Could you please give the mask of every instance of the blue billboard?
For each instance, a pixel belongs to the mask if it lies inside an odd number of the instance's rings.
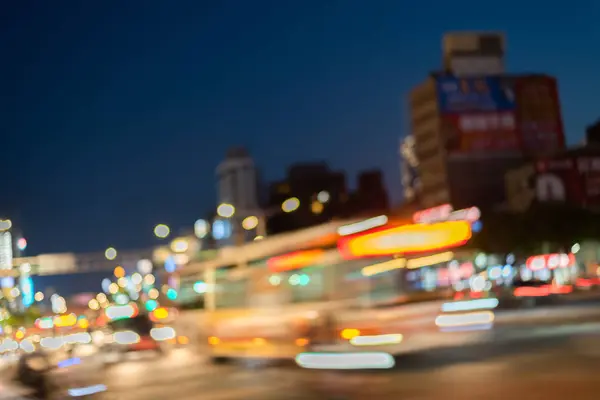
[[[441,114],[457,114],[467,112],[504,111],[515,111],[515,105],[514,82],[509,79],[498,77],[459,78],[452,76],[441,76],[436,79],[439,107]]]

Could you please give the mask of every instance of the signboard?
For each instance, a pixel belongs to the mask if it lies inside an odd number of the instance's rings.
[[[318,263],[323,257],[325,253],[324,250],[318,249],[312,250],[304,250],[286,254],[268,259],[267,265],[270,270],[274,272],[280,272],[302,268]]]
[[[494,77],[460,78],[453,76],[438,77],[437,83],[438,99],[441,118],[441,129],[446,142],[446,148],[451,153],[470,153],[484,151],[513,151],[519,149],[519,141],[517,136],[515,111],[516,107],[513,80],[506,78]]]
[[[460,78],[453,76],[437,77],[437,85],[439,108],[441,114],[455,114],[479,112],[502,111],[515,111],[515,97],[511,81],[496,77]]]
[[[448,221],[431,224],[417,224],[405,225],[375,232],[369,233],[359,236],[342,238],[338,243],[338,249],[344,258],[350,259],[354,258],[383,256],[399,254],[411,254],[429,252],[461,246],[471,238],[472,234],[470,223],[465,221]]]
[[[565,147],[565,142],[557,84],[555,78],[534,76],[518,78],[515,83],[515,93],[518,104],[516,119],[521,145],[524,151],[535,154],[555,152]]]
[[[568,202],[581,205],[596,205],[600,204],[600,157],[578,157],[576,158],[565,158],[554,160],[544,160],[536,162],[535,191],[537,200],[543,202],[557,201],[560,202]]]

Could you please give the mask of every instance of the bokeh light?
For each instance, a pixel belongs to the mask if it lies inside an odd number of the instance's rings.
[[[159,238],[164,238],[168,237],[170,233],[170,229],[167,225],[163,224],[159,224],[155,226],[154,231],[154,235]]]
[[[286,200],[282,203],[282,211],[289,213],[294,211],[298,209],[300,205],[300,201],[297,197],[293,197]]]
[[[217,214],[222,217],[225,218],[231,218],[235,213],[235,208],[233,205],[226,203],[221,203],[217,208]]]
[[[242,227],[246,230],[251,230],[257,227],[259,222],[258,218],[255,216],[247,216],[242,222]]]
[[[117,255],[117,251],[115,248],[111,247],[110,247],[106,249],[105,254],[106,259],[110,260],[114,260],[115,259]]]

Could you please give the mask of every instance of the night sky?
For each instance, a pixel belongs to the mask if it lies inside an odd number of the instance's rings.
[[[324,160],[348,172],[351,185],[358,170],[375,167],[383,169],[394,200],[400,199],[397,147],[399,137],[406,133],[405,100],[410,87],[424,79],[429,71],[440,67],[441,34],[449,30],[505,30],[508,38],[508,68],[515,72],[544,72],[558,76],[569,143],[580,142],[585,126],[600,116],[597,97],[600,92],[600,3],[592,1],[550,2],[540,0],[492,2],[470,1],[338,0],[267,1],[257,0],[143,0],[3,1],[0,13],[0,151],[0,214],[17,215],[29,243],[28,253],[102,250],[110,245],[120,248],[139,248],[153,244],[152,227],[162,221],[176,228],[189,227],[216,205],[215,168],[230,145],[247,145],[267,180],[281,178],[290,161]]]

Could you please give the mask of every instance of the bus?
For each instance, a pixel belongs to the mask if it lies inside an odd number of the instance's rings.
[[[395,251],[352,257],[343,254],[341,242],[360,239],[363,233],[378,232],[387,237],[387,230],[408,225],[405,221],[393,222],[382,216],[361,221],[338,221],[300,231],[280,235],[234,248],[223,249],[217,258],[187,267],[187,274],[202,273],[208,289],[205,295],[206,315],[202,326],[211,358],[217,362],[238,358],[267,358],[288,359],[316,345],[347,343],[354,337],[368,335],[409,334],[435,328],[434,320],[440,308],[441,301],[451,297],[450,284],[439,281],[449,272],[438,267],[458,258],[469,258],[452,251],[419,252],[418,257],[398,257]]]

